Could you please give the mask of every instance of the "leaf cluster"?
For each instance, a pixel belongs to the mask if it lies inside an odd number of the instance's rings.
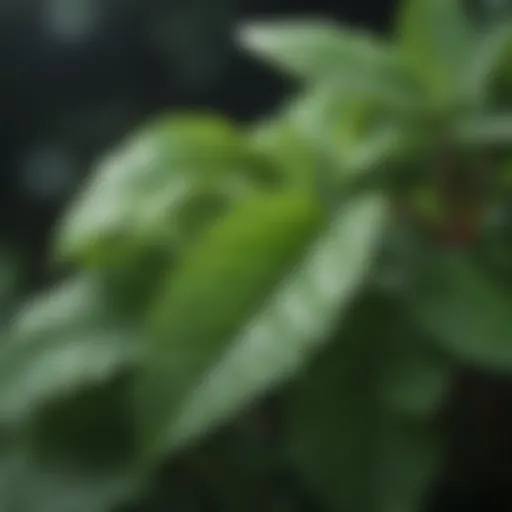
[[[6,512],[108,512],[144,494],[165,461],[178,461],[274,392],[279,394],[281,442],[268,467],[293,467],[329,511],[390,512],[417,510],[442,463],[442,437],[435,421],[459,368],[469,364],[491,372],[509,373],[512,363],[512,323],[509,317],[509,240],[489,219],[508,208],[511,153],[512,32],[509,18],[477,25],[459,0],[405,0],[398,14],[394,38],[386,40],[326,21],[294,21],[251,24],[240,31],[239,40],[250,53],[300,80],[300,93],[269,118],[251,126],[238,126],[213,114],[189,114],[154,120],[128,138],[103,160],[57,227],[54,248],[55,263],[72,269],[73,276],[17,309],[5,328],[0,353],[0,509]],[[241,497],[213,477],[225,510],[251,510],[251,490]]]

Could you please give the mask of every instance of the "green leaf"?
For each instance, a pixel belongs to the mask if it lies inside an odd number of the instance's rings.
[[[227,122],[209,116],[183,116],[153,121],[149,126],[130,137],[100,164],[91,181],[64,218],[57,235],[56,253],[59,258],[92,264],[116,266],[147,246],[155,246],[161,251],[171,248],[189,234],[190,229],[208,222],[213,217],[262,181],[272,179],[250,152],[243,137]]]
[[[509,64],[512,53],[512,23],[506,21],[493,26],[490,30],[480,37],[475,49],[470,63],[466,72],[466,77],[464,81],[465,90],[469,100],[475,105],[480,106],[486,106],[493,102],[493,87],[496,81],[499,76]]]
[[[105,381],[105,379],[84,381],[65,394],[61,393],[37,407],[29,422],[4,429],[6,425],[2,424],[2,444],[0,448],[0,509],[9,512],[69,511],[110,512],[141,494],[146,488],[148,475],[134,464],[134,440],[131,401],[127,400],[131,387],[126,385],[131,376],[128,372]]]
[[[202,372],[194,371],[194,381],[182,395],[180,406],[160,424],[167,448],[174,450],[197,439],[208,430],[217,426],[270,388],[289,378],[305,360],[321,346],[333,322],[342,312],[366,276],[384,220],[385,202],[379,197],[363,197],[345,205],[326,229],[310,240],[312,234],[310,228],[305,238],[304,227],[297,221],[309,213],[295,210],[296,220],[290,217],[292,210],[287,214],[289,227],[282,226],[286,233],[279,234],[273,226],[272,232],[259,240],[260,246],[250,254],[219,249],[229,265],[222,286],[213,282],[214,273],[202,282],[211,282],[208,303],[223,298],[225,310],[231,317],[229,329],[224,329],[220,349],[202,365]],[[175,321],[174,331],[170,332],[168,344],[173,344],[173,366],[161,365],[167,374],[156,381],[152,388],[172,387],[176,376],[183,370],[185,357],[189,359],[197,352],[204,353],[205,340],[187,338],[187,349],[177,347],[181,326]],[[274,286],[269,287],[262,277],[270,271],[270,266],[258,276],[257,271],[262,259],[274,259],[277,248],[269,237],[291,237],[293,223],[301,228],[300,244],[296,233],[297,242],[287,261],[280,257],[280,265],[272,264]],[[202,322],[210,342],[219,330],[217,324],[221,319],[217,307],[209,314],[216,315],[206,322],[207,303],[201,304],[198,293],[190,302],[196,306],[194,326]],[[245,260],[243,271],[247,278],[235,280],[236,265],[234,254]],[[243,311],[236,305],[249,296],[254,304]],[[181,314],[181,323],[190,324],[189,317]],[[233,290],[226,290],[226,283],[233,282]],[[164,349],[153,352],[162,359]],[[289,260],[292,253],[295,261]],[[174,310],[168,309],[168,316]]]
[[[512,113],[504,113],[496,115],[486,115],[474,116],[460,120],[455,125],[453,132],[454,138],[458,143],[473,147],[477,146],[502,146],[509,147],[512,142]]]
[[[242,29],[239,36],[242,46],[257,56],[283,70],[309,82],[335,81],[339,94],[384,98],[389,101],[402,105],[408,100],[417,100],[417,91],[400,55],[393,46],[366,33],[328,21],[311,21],[291,20],[259,23],[252,23]]]
[[[414,144],[415,130],[411,123],[412,118],[400,111],[393,110],[366,99],[340,96],[335,82],[315,85],[311,88],[296,101],[289,105],[283,116],[316,153],[322,155],[324,168],[330,169],[334,176],[334,182],[346,184],[377,169],[389,167],[410,151]]]
[[[106,472],[99,469],[95,473],[90,473],[72,468],[38,463],[22,450],[17,450],[12,446],[0,452],[0,509],[5,512],[109,512],[117,505],[125,501],[134,494],[138,481],[130,476]]]
[[[427,338],[410,326],[407,320],[397,318],[396,321],[404,324],[401,330],[397,328],[393,335],[395,338],[389,343],[386,363],[382,369],[381,377],[383,381],[381,398],[389,411],[412,419],[427,420],[433,416],[444,401],[451,386],[454,369],[452,363],[440,354],[433,350]]]
[[[429,371],[424,372],[425,348],[416,334],[406,329],[398,311],[389,307],[389,298],[363,298],[351,310],[339,336],[309,367],[285,395],[284,412],[284,432],[288,456],[313,490],[325,499],[328,510],[352,510],[360,512],[415,512],[435,474],[439,453],[435,431],[431,427],[430,418],[444,396],[446,379],[424,378],[435,376],[445,377],[442,367],[427,365]],[[406,367],[412,362],[415,371]]]
[[[465,74],[473,57],[476,34],[464,9],[462,0],[403,0],[403,7],[399,15],[396,30],[399,42],[408,59],[409,63],[416,74],[427,87],[433,101],[441,102],[442,107],[459,100],[460,88],[464,86]]]
[[[257,125],[251,134],[251,143],[255,150],[263,156],[283,177],[283,181],[294,186],[315,187],[318,183],[318,178],[321,173],[322,159],[311,145],[309,140],[300,133],[290,120],[279,117],[265,121]]]
[[[133,364],[137,349],[134,331],[128,319],[121,319],[110,303],[109,297],[91,276],[82,275],[33,300],[20,309],[5,343],[0,348],[0,421],[17,422],[32,416],[45,403],[66,396],[87,385],[108,380],[120,370]]]
[[[491,370],[508,371],[512,364],[512,319],[510,313],[512,300],[498,288],[466,257],[461,254],[449,254],[433,255],[429,258],[429,267],[424,273],[416,292],[406,301],[415,317],[433,335],[433,340],[442,348],[462,360]]]
[[[297,191],[261,195],[236,208],[212,226],[184,256],[181,264],[167,279],[150,312],[149,324],[152,333],[147,348],[144,373],[141,379],[141,416],[151,432],[147,441],[158,446],[167,444],[167,431],[173,416],[192,386],[229,345],[234,332],[243,327],[283,276],[290,271],[305,245],[323,224],[324,212],[317,198],[308,192]]]

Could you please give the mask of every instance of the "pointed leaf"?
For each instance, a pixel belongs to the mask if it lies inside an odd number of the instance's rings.
[[[321,158],[308,141],[290,121],[281,117],[258,124],[251,134],[251,142],[256,151],[260,153],[269,161],[269,165],[273,165],[282,174],[285,181],[290,184],[309,187],[317,185]]]
[[[510,313],[512,302],[510,298],[499,289],[470,261],[466,257],[456,254],[431,256],[429,270],[424,275],[423,284],[407,301],[414,315],[433,336],[433,340],[456,357],[468,362],[490,369],[508,371],[512,365],[512,319]]]
[[[464,73],[472,59],[475,40],[475,32],[465,11],[462,0],[403,0],[403,7],[398,17],[397,36],[412,68],[427,86],[434,101],[449,102],[457,101],[465,79]]]
[[[285,434],[289,457],[312,488],[326,499],[327,510],[356,510],[360,512],[415,512],[434,476],[439,453],[434,432],[430,428],[430,417],[439,405],[440,396],[437,382],[432,386],[423,378],[424,372],[407,372],[407,365],[412,361],[421,361],[424,356],[424,348],[414,334],[403,329],[403,323],[396,312],[387,306],[388,298],[375,301],[363,300],[357,303],[338,338],[309,367],[285,397]],[[421,390],[415,383],[418,379],[428,386]],[[414,357],[395,357],[403,350]],[[415,369],[419,370],[422,366],[415,363]],[[410,392],[410,386],[420,393]],[[404,402],[404,393],[410,395]],[[442,371],[434,373],[444,376]]]
[[[223,349],[211,363],[208,369],[187,393],[181,407],[165,427],[168,445],[172,450],[195,440],[210,429],[217,426],[270,388],[289,378],[322,344],[334,321],[343,311],[367,274],[384,219],[385,204],[381,198],[365,197],[348,204],[337,215],[325,232],[321,232],[310,247],[303,245],[297,265],[280,268],[280,279],[273,288],[268,288],[260,303],[228,334]]]
[[[0,347],[0,420],[8,422],[22,420],[31,415],[46,403],[72,393],[81,387],[109,379],[121,369],[133,363],[137,347],[134,333],[127,321],[121,322],[97,282],[85,275],[64,284],[33,301],[21,309],[9,333],[7,341]]]
[[[377,39],[369,34],[327,21],[301,20],[291,20],[256,23],[252,23],[242,29],[239,38],[242,45],[257,56],[282,69],[309,82],[335,80],[339,94],[375,97],[403,105],[408,100],[417,100],[417,90],[408,73],[399,53],[385,41]]]
[[[512,22],[506,21],[493,26],[490,30],[479,38],[470,63],[466,72],[466,78],[464,81],[465,90],[469,100],[474,104],[480,106],[486,106],[494,100],[492,93],[492,89],[498,77],[503,73],[504,67],[510,67],[510,57],[512,54]]]
[[[141,378],[140,393],[141,416],[149,433],[147,440],[152,445],[167,447],[168,428],[174,414],[198,379],[229,345],[234,331],[242,328],[299,256],[303,248],[323,223],[323,211],[317,198],[310,193],[299,191],[258,196],[236,208],[212,227],[184,256],[182,264],[170,275],[156,301],[150,316],[151,338],[147,350],[145,369]]]
[[[497,115],[483,115],[462,119],[455,125],[454,132],[454,137],[458,143],[474,147],[483,146],[502,146],[509,147],[512,142],[512,113],[504,113]]]
[[[410,151],[416,134],[409,117],[402,112],[382,106],[375,102],[340,96],[335,83],[324,83],[311,88],[285,111],[283,116],[310,147],[323,157],[323,168],[330,168],[335,175],[337,183],[348,183],[374,170],[389,167]]]
[[[258,180],[268,178],[263,167],[253,161],[244,140],[230,124],[216,118],[188,116],[156,121],[126,140],[123,145],[102,161],[92,180],[65,217],[58,233],[56,252],[59,258],[105,264],[109,262],[114,266],[125,260],[142,245],[152,244],[164,249],[187,234],[190,222],[199,219],[204,222],[238,198],[240,194],[255,186]]]

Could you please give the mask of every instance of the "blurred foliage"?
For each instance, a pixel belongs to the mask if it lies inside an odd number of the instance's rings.
[[[355,512],[419,512],[444,468],[447,433],[440,420],[461,370],[469,366],[492,375],[511,375],[512,321],[508,316],[511,265],[508,215],[512,140],[511,93],[512,18],[489,16],[490,23],[473,23],[460,0],[403,0],[393,39],[385,40],[328,21],[256,23],[242,28],[237,37],[247,52],[299,81],[298,95],[268,118],[242,127],[212,114],[185,114],[151,120],[124,138],[95,168],[57,224],[51,263],[65,274],[58,285],[26,298],[15,255],[6,248],[0,259],[3,342],[0,346],[0,509],[5,512],[254,511],[348,510]]]

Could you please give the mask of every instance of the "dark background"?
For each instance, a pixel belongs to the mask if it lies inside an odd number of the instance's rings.
[[[383,31],[389,26],[394,2],[387,0],[328,1],[284,0],[0,0],[0,56],[2,64],[2,77],[0,81],[0,140],[2,157],[0,199],[3,211],[0,228],[3,236],[21,246],[30,257],[31,281],[39,281],[41,256],[48,231],[56,214],[91,166],[95,158],[144,119],[155,113],[193,107],[214,109],[244,121],[263,115],[281,100],[288,85],[266,69],[238,53],[231,39],[232,29],[240,22],[263,16],[308,15],[325,15]]]

